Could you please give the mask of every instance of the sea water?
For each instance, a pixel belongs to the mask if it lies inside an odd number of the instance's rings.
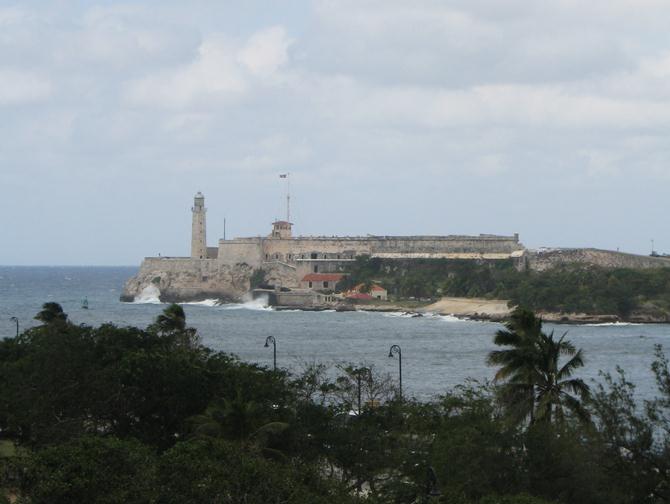
[[[216,350],[235,354],[245,360],[271,366],[272,350],[263,346],[268,335],[276,337],[278,365],[298,372],[306,363],[321,362],[331,365],[346,363],[370,363],[379,371],[397,378],[398,358],[388,358],[389,347],[394,344],[401,345],[403,361],[403,384],[406,394],[425,399],[439,395],[470,378],[482,381],[493,379],[494,369],[486,365],[486,354],[495,348],[492,338],[501,325],[495,323],[464,320],[449,316],[434,315],[411,317],[404,313],[276,311],[259,302],[218,306],[214,300],[184,304],[188,324],[198,329],[204,344]],[[0,267],[0,338],[15,335],[15,326],[9,317],[18,316],[21,329],[38,324],[33,318],[45,301],[59,302],[73,323],[93,325],[109,322],[119,325],[148,326],[165,307],[151,292],[146,292],[140,302],[122,303],[119,299],[125,280],[136,273],[137,267]],[[545,329],[563,334],[585,353],[586,365],[576,373],[590,384],[599,379],[599,371],[613,372],[618,365],[625,370],[629,379],[637,385],[638,399],[651,398],[656,395],[655,381],[650,369],[655,344],[661,344],[670,355],[670,325],[639,325],[623,324],[566,326],[546,324]],[[89,308],[82,309],[82,299],[87,299]]]

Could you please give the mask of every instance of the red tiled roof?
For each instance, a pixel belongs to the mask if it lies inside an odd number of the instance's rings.
[[[341,280],[345,276],[344,274],[326,273],[312,273],[304,276],[302,281],[334,281],[336,282]]]
[[[369,291],[371,292],[376,291],[380,292],[381,291],[387,291],[384,288],[376,284],[372,284],[370,287]],[[352,292],[353,291],[359,292],[362,291],[365,285],[365,284],[361,283],[352,288]]]
[[[369,300],[374,299],[370,294],[362,293],[355,293],[346,296],[347,299],[352,299]]]

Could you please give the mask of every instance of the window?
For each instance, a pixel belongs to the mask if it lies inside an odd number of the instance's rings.
[[[311,253],[311,259],[317,259],[317,255],[318,256],[316,253]]]
[[[312,288],[313,285],[311,281],[310,281],[308,285],[310,289],[311,288]]]
[[[329,282],[328,281],[324,281],[323,284],[323,288],[328,288],[329,284]]]
[[[316,273],[318,273],[318,267],[316,264],[313,268],[313,272]]]

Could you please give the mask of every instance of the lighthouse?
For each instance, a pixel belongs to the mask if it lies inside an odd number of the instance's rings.
[[[206,209],[204,205],[204,195],[199,191],[194,198],[194,204],[192,208],[192,233],[191,254],[191,258],[196,259],[207,259],[206,226]]]

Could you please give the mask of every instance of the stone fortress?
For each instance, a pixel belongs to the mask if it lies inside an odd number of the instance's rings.
[[[271,233],[267,236],[228,239],[220,239],[217,247],[208,247],[206,237],[206,210],[203,193],[195,194],[192,210],[191,257],[148,257],[143,260],[138,274],[127,281],[121,300],[131,301],[145,297],[159,297],[163,302],[192,301],[215,298],[227,301],[240,301],[250,294],[252,277],[262,270],[264,283],[274,286],[277,291],[299,291],[308,288],[303,279],[331,278],[337,273],[346,273],[348,266],[359,256],[365,255],[387,259],[453,259],[487,261],[512,259],[519,269],[545,270],[557,264],[578,262],[611,267],[626,267],[641,268],[670,266],[670,259],[644,256],[592,249],[559,249],[530,251],[520,243],[518,233],[511,236],[484,235],[474,236],[378,236],[350,237],[293,236],[292,223],[287,220],[279,220],[273,223]],[[305,304],[306,297],[302,296],[297,304]]]

